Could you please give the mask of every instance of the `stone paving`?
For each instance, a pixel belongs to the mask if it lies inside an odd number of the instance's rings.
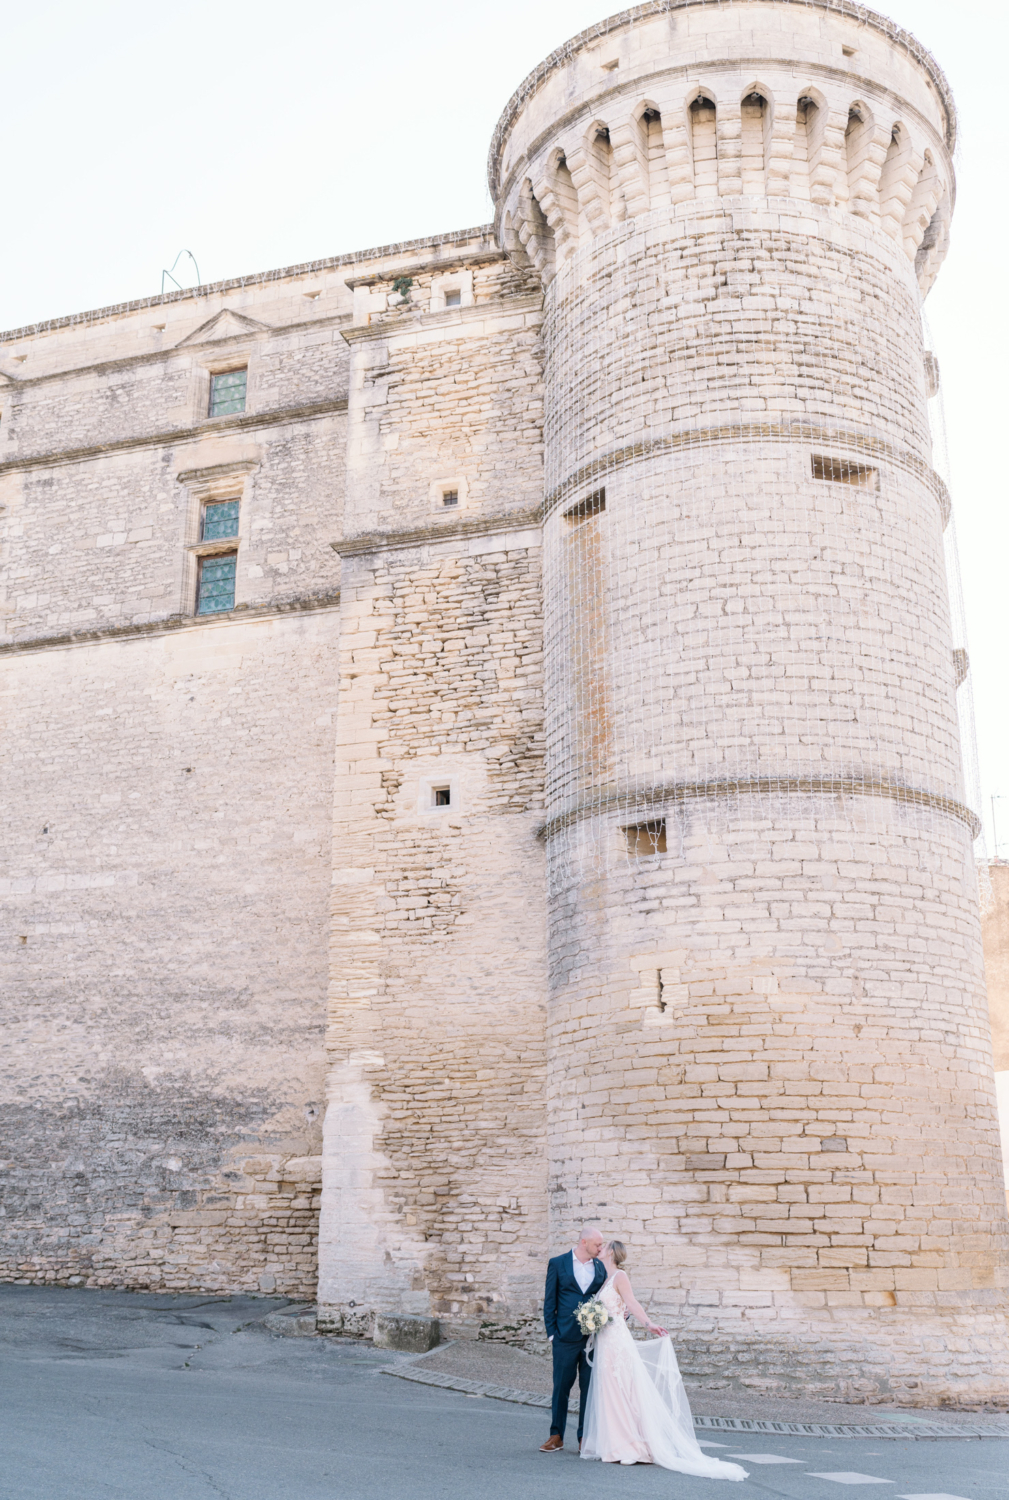
[[[965,1410],[916,1408],[910,1411],[886,1404],[852,1404],[802,1398],[784,1398],[718,1387],[713,1383],[690,1388],[691,1408],[700,1426],[727,1422],[764,1423],[770,1428],[804,1426],[912,1429],[925,1436],[948,1431],[1009,1438],[1009,1413]],[[404,1379],[470,1392],[480,1388],[484,1393],[515,1400],[531,1405],[549,1404],[552,1376],[550,1360],[506,1345],[487,1342],[457,1341],[441,1345],[429,1353],[401,1364],[395,1372]],[[278,1327],[291,1320],[289,1314],[280,1316]]]

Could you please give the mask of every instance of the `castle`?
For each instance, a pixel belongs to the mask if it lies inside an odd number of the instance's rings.
[[[957,698],[969,664],[950,603],[943,544],[951,500],[933,461],[928,410],[939,380],[919,312],[949,243],[956,117],[944,74],[912,37],[849,0],[654,0],[598,24],[548,57],[507,104],[490,149],[495,224],[62,318],[0,336],[3,762],[3,1205],[0,1276],[17,1281],[318,1295],[320,1326],[367,1335],[381,1316],[437,1319],[451,1336],[535,1340],[544,1261],[586,1219],[622,1233],[639,1287],[675,1333],[687,1378],[918,1402],[1005,1394],[1007,1232],[973,851],[979,820],[965,787]]]

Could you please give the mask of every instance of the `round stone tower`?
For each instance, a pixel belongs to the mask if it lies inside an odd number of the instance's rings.
[[[551,945],[549,1140],[553,1239],[564,1245],[575,1222],[594,1218],[629,1240],[637,1279],[675,1330],[691,1377],[924,1402],[1004,1393],[1009,1357],[1005,1294],[1007,1227],[981,951],[973,841],[979,826],[964,792],[956,698],[966,653],[955,651],[943,553],[950,498],[932,463],[928,408],[939,374],[923,343],[920,306],[945,252],[953,200],[954,107],[942,71],[910,35],[846,0],[655,0],[599,24],[550,56],[513,96],[494,137],[490,167],[500,244],[540,278],[545,296],[546,488],[544,521]]]

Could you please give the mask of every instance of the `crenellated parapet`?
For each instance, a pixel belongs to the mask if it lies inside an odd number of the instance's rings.
[[[534,268],[546,284],[582,244],[622,222],[650,212],[718,199],[785,199],[833,216],[855,215],[902,245],[926,294],[945,255],[955,190],[951,153],[956,121],[944,76],[927,53],[889,23],[843,1],[746,0],[722,8],[694,0],[661,0],[603,23],[555,54],[519,90],[498,126],[489,167],[500,241],[517,263]]]

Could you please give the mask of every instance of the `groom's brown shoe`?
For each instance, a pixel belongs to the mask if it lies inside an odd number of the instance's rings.
[[[558,1435],[552,1433],[545,1443],[542,1444],[539,1451],[546,1452],[555,1452],[563,1450],[563,1439]]]

